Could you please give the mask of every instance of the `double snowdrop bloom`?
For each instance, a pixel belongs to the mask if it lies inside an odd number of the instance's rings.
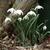
[[[11,12],[11,15],[23,15],[23,11],[21,10],[16,10],[13,8],[11,8],[7,10],[7,14],[9,12]]]
[[[46,30],[47,28],[46,24],[44,27],[43,25],[43,30]]]
[[[23,20],[27,20],[25,19],[29,20],[29,18],[26,14],[23,18]]]
[[[36,13],[34,11],[30,11],[26,14],[28,15],[32,15],[36,16]]]
[[[43,9],[45,8],[41,7],[43,6],[37,5],[34,10]]]
[[[15,12],[14,10],[14,15],[23,15],[23,14],[22,10],[16,10]]]
[[[7,21],[11,21],[10,22],[12,21],[11,18],[7,17],[6,18],[4,22],[7,23]]]
[[[18,18],[18,21],[22,21],[22,18]]]
[[[32,15],[36,16],[36,13],[34,11],[30,11],[27,13],[28,14],[24,16],[23,19],[28,19],[29,21],[29,17],[27,16]]]

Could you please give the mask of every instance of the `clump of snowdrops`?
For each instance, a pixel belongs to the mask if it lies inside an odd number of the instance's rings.
[[[7,20],[5,19],[5,21],[8,21],[9,19],[11,22],[15,20],[15,23],[14,24],[15,24],[15,29],[16,29],[16,31],[18,31],[19,32],[18,35],[16,35],[17,37],[16,38],[17,43],[21,44],[22,46],[31,46],[34,45],[35,43],[39,44],[42,43],[44,40],[50,34],[50,31],[47,31],[47,26],[44,23],[41,23],[38,25],[38,20],[40,16],[39,15],[41,14],[38,14],[38,11],[39,9],[45,9],[41,6],[40,5],[37,5],[35,8],[33,8],[33,10],[30,10],[24,17],[22,17],[24,13],[23,12],[22,10],[16,10],[14,8],[11,8],[7,10],[7,13],[10,12],[10,14],[9,17],[7,18]],[[16,19],[12,20],[13,17]],[[12,17],[12,16],[14,16]],[[17,18],[16,18],[17,17]]]

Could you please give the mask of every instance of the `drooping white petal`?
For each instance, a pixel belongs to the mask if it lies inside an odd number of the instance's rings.
[[[16,10],[15,12],[14,10],[14,15],[23,15],[23,14],[22,10]]]
[[[5,22],[10,21],[11,22],[12,21],[11,18],[7,17],[6,18],[4,22],[7,23]]]
[[[7,10],[7,14],[8,12],[12,12],[11,13],[12,16],[17,15],[23,15],[23,11],[21,10],[16,10],[13,8],[11,8]]]
[[[30,11],[26,14],[28,15],[32,15],[36,16],[36,13],[34,11]]]
[[[29,18],[26,14],[23,18],[23,20],[29,20]]]
[[[18,21],[22,21],[22,18],[18,18]]]
[[[7,14],[9,12],[14,13],[15,9],[13,8],[11,8],[7,10]]]
[[[46,24],[44,27],[43,25],[43,30],[46,30],[47,28]]]
[[[35,10],[42,9],[44,9],[42,6],[38,5],[35,7]]]

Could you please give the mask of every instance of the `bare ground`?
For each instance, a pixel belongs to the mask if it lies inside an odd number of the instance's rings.
[[[47,43],[45,42],[39,45],[35,44],[34,46],[29,46],[25,47],[21,46],[17,46],[15,38],[13,40],[11,36],[11,38],[8,38],[8,36],[6,36],[2,39],[0,39],[0,50],[50,50],[50,43],[48,41]]]

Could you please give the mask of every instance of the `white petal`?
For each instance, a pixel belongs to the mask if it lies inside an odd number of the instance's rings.
[[[17,15],[23,15],[23,14],[22,10],[17,10],[14,12],[14,16],[15,15],[19,14]]]
[[[7,10],[7,14],[9,12],[13,13],[15,10],[14,8],[11,8]]]
[[[28,15],[32,15],[36,16],[36,13],[33,11],[31,11],[26,14]]]
[[[21,21],[22,19],[23,18],[18,18],[18,21]]]
[[[42,6],[38,5],[35,7],[35,10],[42,9],[44,9]]]
[[[43,30],[46,30],[47,28],[47,26],[43,26]]]
[[[7,23],[5,22],[10,21],[11,22],[12,21],[11,18],[7,17],[6,18],[4,22]]]
[[[29,20],[29,17],[27,15],[23,17],[23,20],[27,20],[25,19]]]

